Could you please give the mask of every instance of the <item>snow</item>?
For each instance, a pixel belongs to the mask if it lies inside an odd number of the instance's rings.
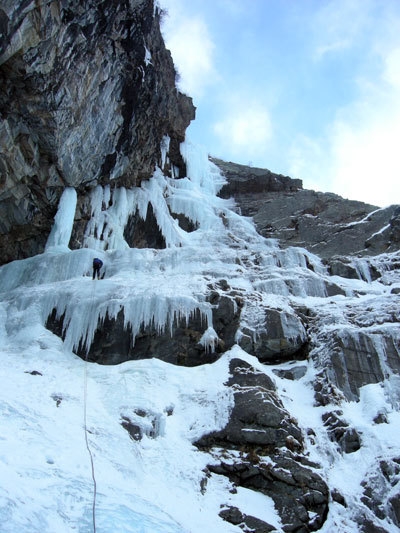
[[[378,235],[383,233],[392,226],[389,225],[391,224],[387,224],[378,231],[372,234],[370,238],[372,238]]]
[[[328,437],[320,415],[338,406],[314,407],[313,383],[317,371],[312,360],[305,362],[308,371],[296,382],[277,377],[272,370],[285,366],[266,367],[236,345],[213,364],[189,368],[173,366],[156,359],[130,361],[113,367],[90,364],[73,354],[80,341],[90,346],[98,321],[124,311],[125,325],[131,325],[134,339],[142,325],[153,324],[158,331],[173,331],[174,319],[201,313],[204,329],[201,341],[206,352],[214,350],[219,340],[212,324],[212,306],[204,299],[210,285],[222,279],[246,299],[244,311],[248,323],[254,326],[262,319],[260,304],[289,312],[284,326],[289,337],[295,337],[299,330],[291,305],[305,305],[316,311],[327,330],[348,323],[350,306],[358,311],[372,306],[385,322],[389,287],[368,278],[365,264],[359,262],[360,280],[330,278],[319,258],[300,248],[280,249],[277,242],[260,237],[251,220],[236,214],[233,202],[215,196],[225,181],[203,150],[187,142],[180,147],[188,169],[188,176],[175,181],[156,169],[152,178],[133,190],[97,186],[90,195],[91,215],[81,250],[68,249],[76,206],[76,191],[65,189],[44,254],[0,267],[0,478],[0,502],[1,530],[7,533],[93,531],[92,515],[94,495],[90,459],[85,443],[85,408],[88,440],[93,459],[97,491],[95,504],[96,532],[110,533],[204,533],[237,533],[243,530],[218,518],[221,506],[232,505],[275,526],[278,532],[283,529],[271,498],[240,487],[235,495],[227,478],[213,474],[208,479],[203,471],[214,458],[192,444],[206,433],[225,427],[233,404],[233,393],[226,385],[230,359],[240,357],[273,378],[284,404],[303,430],[313,428],[316,436],[307,439],[307,454],[321,466],[318,472],[347,498],[347,509],[331,501],[328,519],[321,531],[357,532],[356,519],[362,493],[361,481],[376,468],[378,460],[398,455],[400,379],[385,367],[385,383],[363,386],[359,402],[342,402],[343,417],[362,434],[363,447],[355,453],[342,455]],[[129,248],[123,234],[126,223],[136,212],[144,219],[150,204],[167,246],[162,250]],[[65,337],[64,342],[45,328],[46,319],[54,308],[64,319]],[[96,255],[104,261],[105,280],[91,281],[91,261]],[[133,441],[120,423],[127,419],[143,428],[143,440]],[[171,211],[187,216],[197,228],[186,234],[171,215]],[[373,311],[365,314],[365,330],[380,342]],[[333,281],[346,290],[347,297],[326,295],[326,281]],[[389,423],[377,425],[372,421],[378,412],[386,413]],[[168,141],[162,145],[162,164],[167,160]],[[396,531],[387,519],[381,522],[388,532]],[[382,346],[382,365],[386,364]]]
[[[150,63],[151,64],[152,57],[150,52],[146,46],[145,47],[145,63],[147,67]]]
[[[383,211],[388,208],[387,207],[383,208],[379,208],[370,212],[362,219],[358,221],[351,222],[343,225],[343,227],[350,227],[365,223],[369,221],[375,214],[381,212],[379,211]]]

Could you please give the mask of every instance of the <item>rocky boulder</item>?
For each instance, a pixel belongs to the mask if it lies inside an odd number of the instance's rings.
[[[231,377],[226,384],[234,391],[234,405],[227,425],[222,430],[203,436],[195,445],[212,453],[213,461],[208,467],[211,472],[228,477],[234,486],[241,486],[258,491],[272,498],[279,513],[285,531],[315,531],[321,527],[327,517],[329,493],[327,485],[315,471],[318,465],[308,463],[307,459],[302,455],[303,445],[303,436],[295,421],[284,408],[276,392],[275,385],[269,377],[241,359],[233,359],[230,364]],[[220,516],[234,524],[241,511],[229,509],[223,511]],[[260,531],[270,531],[268,524],[258,525]]]
[[[322,417],[324,424],[327,427],[329,436],[332,441],[337,443],[340,451],[344,453],[352,453],[360,449],[361,445],[361,440],[359,435],[355,429],[350,427],[342,418],[343,413],[340,410],[338,411],[324,413]]]
[[[265,307],[259,302],[258,309],[259,313],[264,316],[259,319],[257,324],[249,325],[244,325],[241,330],[238,342],[241,347],[250,354],[254,355],[261,361],[269,364],[296,359],[306,359],[308,351],[308,340],[305,328],[300,318],[293,312]],[[246,324],[246,309],[243,318],[244,324]]]
[[[228,506],[224,506],[219,515],[222,519],[234,525],[239,526],[242,530],[246,532],[250,531],[253,533],[266,533],[276,531],[275,527],[255,517],[247,515],[243,513],[236,507]]]

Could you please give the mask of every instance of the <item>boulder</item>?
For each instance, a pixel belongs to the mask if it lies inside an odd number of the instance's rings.
[[[243,349],[252,355],[255,355],[260,361],[271,364],[294,359],[306,359],[308,351],[308,338],[307,333],[300,317],[294,312],[287,311],[265,307],[260,303],[258,307],[263,318],[258,320],[258,324],[254,325],[247,324],[242,327],[238,342]],[[245,325],[247,320],[246,313],[244,310],[243,319]]]
[[[227,506],[219,512],[219,516],[224,520],[234,525],[238,525],[243,531],[247,532],[251,531],[251,533],[268,533],[276,530],[273,526],[257,518],[243,513],[236,507]]]
[[[275,386],[270,378],[263,373],[257,371],[247,363],[239,359],[233,359],[230,364],[232,376],[227,383],[234,391],[235,404],[230,416],[228,424],[220,431],[203,436],[196,444],[201,447],[215,445],[240,448],[249,445],[258,447],[264,450],[273,450],[277,447],[286,447],[288,443],[299,450],[302,449],[303,438],[301,432],[291,418],[277,395]]]
[[[306,374],[308,367],[304,365],[297,365],[293,364],[290,368],[285,368],[273,369],[274,374],[275,374],[281,378],[288,379],[292,381],[298,380],[302,378]]]
[[[341,417],[342,413],[340,410],[335,412],[328,412],[323,414],[322,417],[324,424],[327,427],[329,436],[332,441],[338,443],[340,450],[344,453],[352,453],[360,449],[361,445],[361,440],[357,431],[349,426]]]

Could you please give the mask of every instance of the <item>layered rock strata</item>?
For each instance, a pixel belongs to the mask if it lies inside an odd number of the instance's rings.
[[[269,170],[249,167],[213,158],[229,182],[221,191],[221,196],[234,198],[243,215],[252,217],[260,233],[267,238],[277,238],[285,246],[301,246],[327,260],[337,256],[355,255],[363,256],[395,251],[400,247],[400,206],[394,205],[381,209],[375,206],[361,202],[348,200],[332,193],[324,193],[303,189],[302,181],[273,173]]]
[[[160,11],[151,0],[136,0],[129,2],[87,0],[83,3],[75,0],[62,1],[54,0],[46,3],[3,1],[0,13],[0,242],[0,263],[37,254],[43,251],[61,193],[66,186],[73,186],[78,192],[78,204],[83,225],[87,214],[83,211],[85,190],[99,183],[117,186],[134,186],[151,176],[156,165],[168,165],[176,175],[185,175],[185,169],[178,145],[184,140],[186,127],[194,117],[194,109],[191,99],[177,91],[175,85],[176,73],[170,53],[165,47],[160,31]]]

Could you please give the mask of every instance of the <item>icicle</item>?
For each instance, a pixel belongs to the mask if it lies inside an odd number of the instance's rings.
[[[123,310],[124,318],[124,327],[132,329],[132,344],[142,328],[150,327],[155,329],[159,335],[167,329],[173,335],[174,325],[183,319],[188,325],[189,319],[199,313],[204,325],[210,329],[209,338],[209,344],[213,342],[211,338],[212,311],[209,303],[201,302],[192,297],[181,295],[174,297],[161,294],[135,294],[134,286],[116,293],[114,284],[108,287],[103,282],[103,291],[91,292],[85,281],[85,285],[77,289],[67,286],[55,293],[47,292],[45,297],[37,302],[41,309],[43,323],[55,308],[59,319],[63,315],[63,327],[65,338],[64,342],[67,348],[74,351],[83,346],[85,350],[89,350],[99,323],[103,322],[107,316],[111,319],[116,319],[119,313]],[[29,307],[33,303],[33,299],[26,299],[25,306]]]
[[[160,149],[161,147],[161,168],[162,170],[166,167],[165,166],[167,155],[169,151],[170,141],[170,137],[167,135],[162,138]]]
[[[360,279],[366,281],[367,283],[371,283],[372,282],[369,264],[368,260],[364,259],[358,259],[354,261],[354,265]]]
[[[217,194],[218,192],[226,182],[217,166],[209,161],[207,152],[204,147],[196,146],[187,140],[180,144],[180,150],[187,166],[187,175],[192,181],[200,186],[209,193],[213,195]]]
[[[213,328],[209,326],[202,336],[199,342],[204,348],[204,350],[208,353],[214,353],[215,349],[218,344],[219,338],[217,334]]]

